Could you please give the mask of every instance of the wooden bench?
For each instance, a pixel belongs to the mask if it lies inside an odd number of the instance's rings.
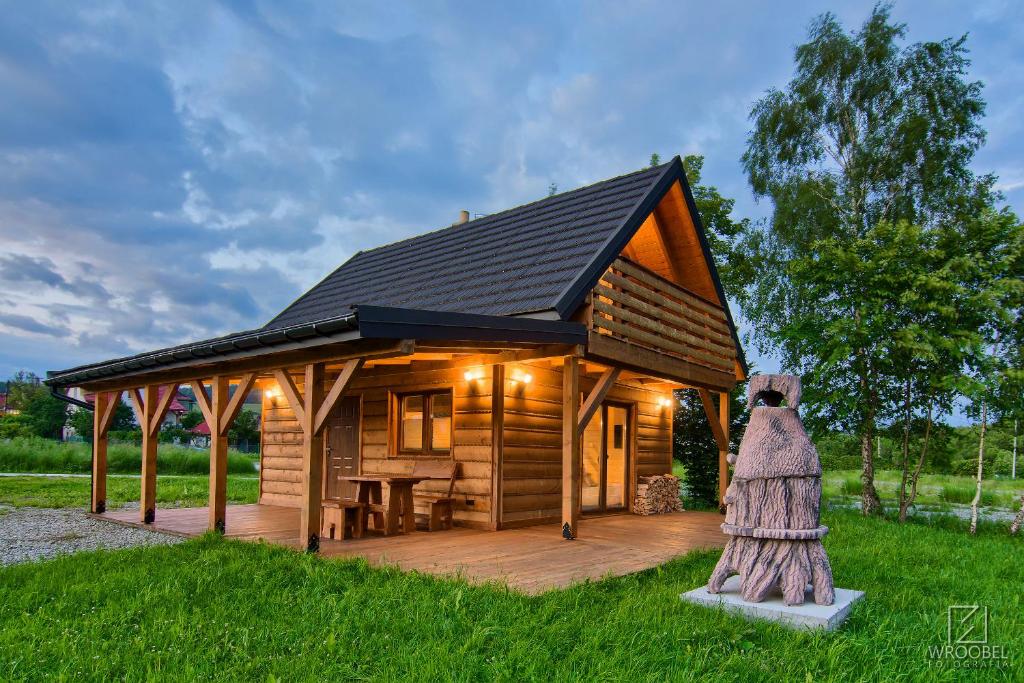
[[[453,511],[454,503],[453,492],[455,483],[459,473],[459,463],[451,461],[416,461],[413,466],[412,474],[426,479],[447,480],[449,483],[446,495],[429,501],[428,531],[451,529],[453,525]]]

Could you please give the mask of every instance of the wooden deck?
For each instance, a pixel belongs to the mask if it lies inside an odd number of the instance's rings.
[[[724,518],[715,512],[686,512],[646,517],[623,515],[584,519],[580,525],[580,538],[574,542],[561,539],[559,525],[545,525],[495,532],[461,528],[436,533],[421,532],[389,537],[371,535],[361,540],[322,541],[321,555],[325,557],[362,557],[374,565],[393,565],[403,569],[445,576],[459,575],[474,583],[497,581],[526,594],[535,594],[583,581],[627,574],[651,568],[695,549],[724,547],[725,538],[719,527]],[[232,505],[227,507],[227,537],[248,540],[260,539],[297,548],[298,509],[263,505]],[[183,536],[195,536],[207,530],[208,508],[158,509],[153,529]],[[139,527],[137,511],[107,512],[96,517]]]

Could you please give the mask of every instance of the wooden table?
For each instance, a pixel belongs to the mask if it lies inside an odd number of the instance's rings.
[[[413,502],[413,486],[430,477],[394,474],[396,475],[377,475],[341,476],[341,480],[352,482],[356,485],[358,501],[366,505],[368,516],[373,515],[375,529],[383,529],[385,536],[415,531],[415,520]],[[389,485],[388,503],[382,503],[382,486],[385,482]]]

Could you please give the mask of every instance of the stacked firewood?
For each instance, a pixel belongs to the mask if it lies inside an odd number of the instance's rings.
[[[639,481],[633,503],[633,513],[640,515],[661,514],[683,510],[680,494],[680,479],[667,473],[666,475],[648,476],[639,477]]]

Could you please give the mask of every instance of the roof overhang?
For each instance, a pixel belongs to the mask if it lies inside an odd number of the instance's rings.
[[[392,346],[373,343],[400,340],[418,340],[517,345],[586,344],[587,330],[582,324],[570,322],[373,306],[358,306],[345,315],[281,329],[245,331],[212,339],[48,373],[46,384],[56,387],[79,386],[123,381],[126,385],[137,376],[142,384],[146,378],[175,371],[216,366],[219,372],[229,370],[232,364],[248,370],[261,366],[253,360],[264,358],[268,361],[280,358],[281,367],[286,367],[299,357],[353,355],[364,349],[368,353],[393,353]]]

